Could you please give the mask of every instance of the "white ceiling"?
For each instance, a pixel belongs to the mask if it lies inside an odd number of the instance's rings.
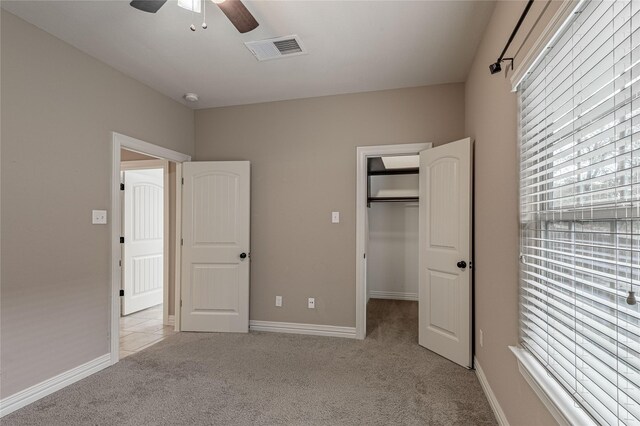
[[[241,104],[465,81],[481,35],[489,19],[494,2],[481,1],[243,1],[261,25],[257,29],[244,35],[237,32],[215,4],[206,0],[208,30],[201,30],[202,15],[196,15],[197,32],[190,31],[189,26],[194,20],[191,13],[177,6],[177,0],[170,0],[154,15],[129,7],[128,1],[3,1],[2,8],[22,18],[132,77],[181,102],[184,92],[196,92],[201,100],[190,107],[201,108]],[[242,42],[288,35],[298,34],[309,54],[264,62],[257,61]]]

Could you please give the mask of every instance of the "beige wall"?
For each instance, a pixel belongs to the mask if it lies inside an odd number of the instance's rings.
[[[466,133],[475,139],[475,256],[474,260],[475,282],[475,327],[476,337],[483,331],[483,348],[476,339],[476,356],[487,377],[488,381],[511,425],[548,425],[556,423],[519,373],[516,361],[508,346],[518,344],[518,174],[517,151],[517,98],[504,74],[490,75],[488,66],[497,59],[524,7],[525,1],[508,2],[498,2],[482,40],[466,84]],[[532,11],[520,36],[513,44],[515,51],[522,43],[522,35],[526,33],[546,3],[540,2]],[[553,3],[526,43],[531,44],[560,3]],[[520,58],[526,53],[526,46],[520,53]]]
[[[157,160],[157,158],[136,152],[125,149],[121,149],[121,161],[125,162],[128,161],[153,160]]]
[[[279,321],[344,326],[355,326],[355,224],[356,146],[432,142],[436,145],[464,137],[464,86],[460,84],[443,85],[200,110],[196,112],[196,160],[250,160],[252,165],[251,230],[251,279],[250,318],[254,320]],[[331,224],[330,216],[332,211],[341,211],[341,224]],[[307,297],[316,297],[316,310],[307,309]],[[283,307],[275,308],[275,295],[283,295]]]
[[[1,117],[2,123],[1,192],[2,196],[1,239],[1,382],[0,397],[5,397],[93,359],[108,352],[110,269],[110,226],[91,224],[91,209],[110,209],[111,132],[115,131],[188,154],[194,151],[194,115],[192,111],[12,15],[3,10],[1,25]]]

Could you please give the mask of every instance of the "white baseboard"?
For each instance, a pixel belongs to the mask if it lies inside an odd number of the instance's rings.
[[[166,325],[175,325],[175,315],[169,315],[168,318],[168,324]]]
[[[485,394],[491,406],[495,416],[500,426],[509,426],[506,416],[503,411],[491,388],[483,371],[476,357],[474,357],[474,366],[477,376]]]
[[[111,365],[111,354],[105,354],[95,359],[30,387],[17,393],[0,400],[0,418],[63,388],[103,369]]]
[[[416,293],[399,292],[387,291],[381,291],[373,290],[369,292],[369,297],[375,299],[403,300],[418,301],[418,294]]]
[[[355,327],[348,327],[324,325],[280,322],[264,321],[250,320],[250,330],[255,331],[261,331],[287,333],[311,335],[328,336],[334,337],[355,338],[356,336]]]

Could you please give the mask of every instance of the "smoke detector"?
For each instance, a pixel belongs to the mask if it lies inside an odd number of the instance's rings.
[[[186,101],[191,102],[196,102],[199,100],[199,96],[197,94],[193,93],[187,93],[183,96]]]

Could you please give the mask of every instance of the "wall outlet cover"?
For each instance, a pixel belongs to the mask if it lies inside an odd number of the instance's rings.
[[[311,309],[315,309],[315,298],[308,298],[308,308]]]
[[[92,213],[92,224],[107,224],[107,211],[105,210],[93,210]]]

